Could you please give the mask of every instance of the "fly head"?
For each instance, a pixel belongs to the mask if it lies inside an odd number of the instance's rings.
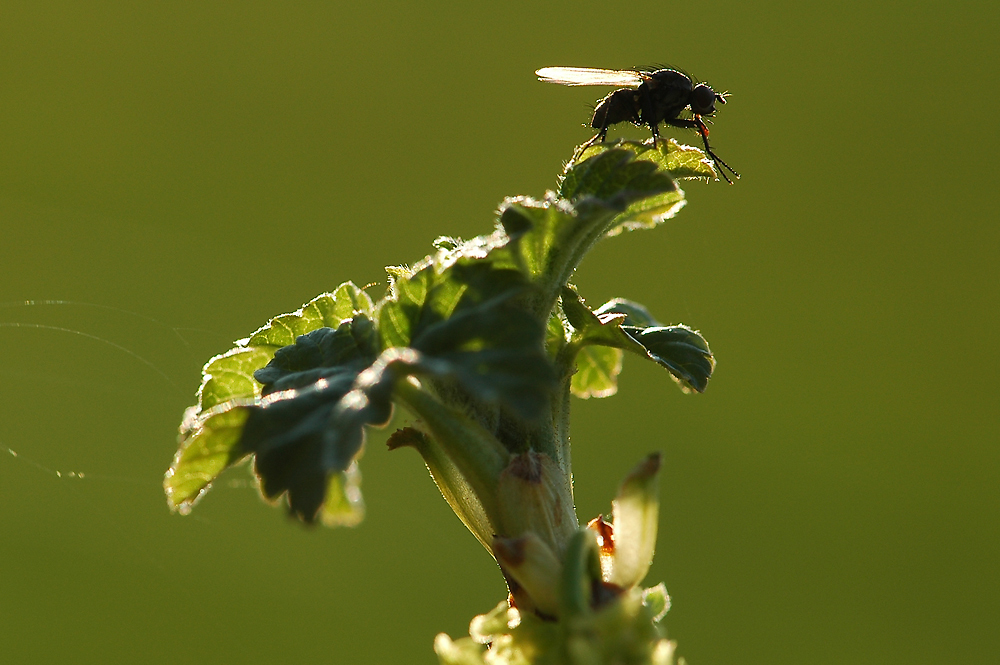
[[[692,112],[696,115],[706,116],[714,114],[716,110],[715,105],[716,101],[725,105],[726,101],[724,94],[716,93],[708,84],[699,84],[692,90],[690,105]]]

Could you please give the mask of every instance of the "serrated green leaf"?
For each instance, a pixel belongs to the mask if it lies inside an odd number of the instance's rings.
[[[683,325],[665,326],[658,324],[646,308],[637,303],[623,299],[614,299],[592,313],[573,288],[565,287],[562,293],[562,308],[574,329],[572,342],[585,350],[592,344],[630,351],[653,360],[668,370],[684,392],[703,392],[714,369],[715,362],[707,343],[699,333]],[[582,362],[578,356],[578,367],[583,370]],[[600,369],[588,368],[591,373]]]
[[[623,352],[619,349],[602,346],[588,346],[581,349],[576,357],[577,370],[571,380],[571,389],[574,396],[581,398],[601,398],[613,395],[617,392],[617,376],[621,373]]]
[[[306,522],[314,522],[326,498],[331,474],[346,471],[360,451],[364,441],[364,426],[385,424],[391,416],[391,404],[386,398],[373,400],[367,392],[355,386],[360,374],[336,367],[330,377],[321,379],[304,388],[284,390],[268,394],[252,407],[240,440],[241,452],[254,455],[254,471],[260,480],[261,490],[265,497],[274,500],[286,494],[291,514]]]
[[[660,622],[670,609],[671,601],[665,586],[662,582],[655,586],[642,590],[642,602],[649,610],[654,622]]]
[[[374,332],[366,315],[359,313],[336,329],[320,328],[297,338],[295,344],[278,350],[269,364],[254,375],[263,383],[262,398],[251,407],[239,444],[242,454],[254,454],[254,469],[265,497],[274,500],[287,493],[290,511],[302,521],[351,519],[351,503],[345,494],[340,504],[341,517],[317,515],[323,505],[338,498],[328,495],[330,486],[346,493],[348,477],[341,478],[342,486],[332,485],[334,474],[346,473],[363,446],[365,425],[386,423],[392,413],[388,392],[374,390],[372,381],[364,374],[376,362]]]
[[[608,163],[597,162],[585,164],[594,158],[608,153],[622,150],[631,152],[637,161],[647,161],[653,163],[658,169],[666,172],[673,179],[709,179],[717,177],[714,167],[703,151],[695,147],[679,144],[675,139],[659,140],[655,148],[651,141],[640,142],[621,140],[590,145],[574,157],[566,167],[560,189],[560,195],[571,199],[586,193],[588,188],[594,186],[588,178],[595,177],[601,179],[601,173],[592,173],[596,169],[603,169],[605,175],[612,170]]]
[[[598,315],[589,309],[572,287],[564,287],[561,296],[562,309],[573,330],[570,342],[577,351],[575,356],[576,370],[571,382],[571,390],[575,396],[583,398],[612,396],[617,390],[617,376],[622,372],[622,348],[644,354],[645,350],[619,328],[626,318],[625,314],[609,313]]]
[[[409,274],[401,274],[394,280],[389,296],[380,304],[379,331],[383,348],[410,347],[421,354],[419,371],[440,380],[456,383],[478,400],[490,404],[502,403],[529,420],[540,414],[555,383],[554,371],[544,351],[544,328],[541,320],[531,314],[524,303],[533,299],[534,289],[512,260],[507,243],[509,239],[501,229],[494,234],[463,242],[453,239],[440,243],[442,249],[417,264]]]
[[[567,282],[586,253],[606,232],[610,223],[622,209],[592,198],[575,205],[566,200],[549,198],[541,201],[525,197],[506,199],[501,208],[500,224],[511,234],[510,253],[515,263],[529,280],[542,290],[534,313],[539,316],[548,316],[561,287]]]
[[[411,339],[425,328],[446,319],[458,309],[471,307],[496,297],[525,289],[528,285],[504,249],[508,239],[501,230],[489,236],[481,236],[454,246],[455,239],[451,239],[438,252],[425,258],[410,269],[387,268],[392,280],[389,294],[380,303],[377,318],[382,348],[410,346]]]
[[[331,324],[337,325],[359,313],[359,325],[352,329],[354,346],[368,349],[368,365],[375,356],[377,340],[370,319],[375,307],[370,298],[351,282],[345,282],[333,292],[318,296],[293,313],[276,317],[248,338],[237,342],[237,347],[210,360],[203,369],[203,382],[198,392],[198,405],[188,410],[182,427],[181,444],[173,464],[166,474],[164,485],[170,507],[186,512],[223,470],[248,454],[241,443],[246,423],[265,389],[253,374],[266,367],[286,340]],[[281,378],[264,373],[264,382],[276,383]],[[329,347],[316,352],[333,353]]]
[[[622,298],[616,298],[603,305],[593,312],[599,316],[606,314],[624,314],[625,318],[620,325],[643,327],[662,325],[654,319],[648,309],[638,303]]]
[[[243,345],[253,347],[261,347],[268,346],[280,348],[294,344],[297,337],[322,327],[337,328],[344,320],[352,318],[357,311],[373,317],[374,306],[369,296],[351,282],[344,282],[332,293],[321,294],[294,312],[275,317],[251,335]]]
[[[374,328],[367,315],[357,314],[353,319],[345,321],[336,329],[320,328],[298,337],[295,344],[279,349],[266,367],[255,372],[254,379],[268,386],[264,393],[291,388],[301,388],[331,373],[326,370],[346,366],[355,374],[375,361],[378,351]]]
[[[266,365],[277,349],[294,343],[294,336],[304,334],[323,326],[338,326],[344,319],[349,319],[358,311],[370,317],[375,307],[368,295],[350,282],[344,282],[332,293],[322,294],[292,313],[275,317],[248,338],[240,341],[234,349],[212,358],[203,369],[203,382],[198,392],[200,410],[206,410],[232,399],[260,397],[260,383],[254,379],[253,373]]]
[[[448,284],[442,282],[426,292],[431,303],[443,307],[417,319],[419,331],[410,348],[390,347],[375,362],[353,344],[352,326],[368,320],[360,314],[334,331],[325,327],[297,338],[295,345],[279,350],[269,365],[255,374],[264,384],[262,400],[251,408],[240,444],[242,452],[254,455],[254,469],[266,498],[275,499],[286,494],[292,514],[307,522],[314,520],[324,501],[331,501],[328,492],[331,475],[345,471],[361,449],[365,426],[385,423],[390,415],[392,387],[401,377],[411,373],[457,383],[482,401],[500,401],[526,417],[536,416],[547,403],[547,392],[555,382],[551,367],[543,352],[541,324],[510,304],[520,290],[502,289],[504,279],[494,280],[491,287],[501,293],[481,303],[476,300],[489,294],[485,284],[477,288],[476,268],[452,266],[459,273],[470,273],[457,303],[446,291],[443,303],[434,301],[434,289]],[[449,316],[432,324],[422,325],[450,312]]]
[[[501,207],[500,223],[515,240],[518,264],[531,281],[538,281],[546,276],[564,272],[555,267],[566,261],[560,261],[561,257],[572,253],[579,242],[578,237],[586,234],[587,228],[570,203],[551,200],[539,201],[525,196],[506,200]],[[608,210],[606,217],[610,218],[615,212]]]
[[[628,335],[619,329],[628,316],[624,314],[609,312],[598,314],[590,310],[572,287],[567,286],[562,289],[561,296],[562,308],[569,322],[575,328],[571,340],[578,346],[591,345],[595,344],[644,353],[643,349]]]
[[[518,270],[501,269],[463,254],[430,258],[409,275],[403,275],[392,285],[394,298],[383,302],[378,316],[385,326],[393,328],[381,343],[391,344],[394,336],[405,339],[410,347],[390,346],[377,360],[373,359],[374,333],[366,316],[359,314],[335,330],[323,327],[296,338],[295,344],[278,350],[267,367],[256,372],[256,379],[264,384],[261,401],[252,407],[240,443],[242,452],[254,455],[254,469],[264,495],[272,500],[286,494],[292,513],[307,522],[315,519],[324,501],[330,501],[328,492],[331,475],[345,471],[361,449],[365,426],[385,423],[391,412],[392,387],[403,375],[416,374],[457,384],[483,402],[501,402],[525,417],[536,417],[547,404],[547,394],[554,385],[554,373],[544,353],[542,325],[514,303],[528,286]]]
[[[344,472],[334,472],[330,476],[325,499],[320,514],[320,521],[326,526],[332,527],[339,526],[355,526],[363,520],[365,511],[360,486],[361,478],[357,462],[353,462]]]
[[[558,311],[548,318],[545,336],[545,347],[550,358],[555,358],[565,347],[568,341],[569,333]]]
[[[250,412],[236,401],[226,405],[221,405],[199,417],[195,415],[196,406],[189,409],[189,416],[182,425],[181,442],[173,462],[164,479],[164,489],[171,508],[185,515],[223,470],[235,463],[242,457],[238,444],[243,427]]]
[[[365,314],[370,320],[374,314],[374,303],[365,291],[358,287],[352,282],[348,281],[340,285],[333,293],[334,304],[332,313],[334,317],[340,318],[342,321],[354,317],[357,313]],[[324,319],[329,318],[325,314]]]
[[[551,304],[587,252],[601,238],[627,229],[652,226],[675,213],[683,204],[683,193],[677,187],[667,165],[668,159],[665,145],[662,153],[638,144],[627,144],[613,149],[603,145],[587,153],[591,158],[575,162],[566,169],[557,197],[550,195],[543,200],[520,197],[507,199],[501,206],[500,224],[510,237],[509,249],[515,263],[531,281],[542,287],[544,296],[540,303],[540,311]]]
[[[718,179],[714,163],[705,154],[701,149],[692,146],[680,144],[673,139],[669,139],[663,144],[658,144],[657,149],[653,149],[644,142],[643,146],[651,149],[637,152],[639,159],[651,159],[666,168],[675,179]]]
[[[528,420],[537,418],[548,405],[548,397],[555,387],[555,372],[543,348],[544,331],[538,320],[510,303],[510,299],[501,296],[496,299],[457,311],[449,318],[425,329],[413,339],[412,346],[423,354],[422,366],[437,378],[453,380],[478,399],[488,403],[501,403]]]
[[[660,326],[645,328],[623,326],[622,330],[645,348],[648,357],[667,369],[685,392],[695,391],[704,392],[715,366],[714,358],[705,339],[697,332],[686,326],[679,325],[666,327]]]
[[[389,273],[392,278],[390,295],[380,303],[378,315],[379,333],[383,348],[402,347],[408,346],[414,329],[418,325],[423,307],[434,275],[433,266],[424,266],[421,270],[405,276],[401,273]]]
[[[600,143],[589,147],[568,164],[559,188],[559,196],[578,202],[593,196],[612,206],[623,208],[605,234],[611,237],[625,230],[650,228],[671,217],[684,205],[684,194],[673,181],[678,178],[709,177],[714,175],[711,165],[706,162],[701,167],[697,159],[705,157],[698,149],[678,145],[675,141],[660,141],[655,149],[651,143],[640,143],[629,141],[619,141],[612,143]]]
[[[593,197],[606,201],[616,201],[620,208],[637,199],[677,190],[670,172],[652,159],[636,159],[642,149],[628,143],[608,147],[604,145],[592,147],[585,151],[586,157],[568,166],[560,186],[559,194],[563,198],[575,201],[588,197]]]
[[[577,266],[582,255],[605,233],[607,225],[624,207],[617,202],[606,202],[599,199],[591,199],[576,206],[565,199],[546,199],[541,201],[527,197],[507,198],[501,206],[500,224],[512,234],[515,255],[519,266],[533,282],[547,277],[564,284],[563,276],[567,277]],[[520,232],[510,231],[520,228]]]
[[[206,411],[221,403],[240,398],[251,399],[260,396],[260,383],[254,379],[253,373],[268,363],[274,353],[270,348],[252,347],[238,347],[226,353],[212,358],[203,369],[203,382],[198,394],[200,408]]]

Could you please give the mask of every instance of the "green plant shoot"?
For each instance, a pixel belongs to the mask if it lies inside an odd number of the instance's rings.
[[[675,215],[686,202],[677,180],[715,177],[713,166],[701,151],[669,141],[656,145],[621,141],[587,147],[566,166],[557,189],[539,200],[520,196],[503,201],[493,232],[467,240],[438,237],[432,253],[411,266],[388,266],[388,291],[377,301],[350,281],[273,320],[206,364],[196,404],[187,410],[180,428],[179,448],[163,483],[170,507],[186,515],[224,470],[249,459],[263,498],[284,504],[297,520],[331,526],[359,524],[364,512],[358,467],[367,428],[386,426],[398,406],[408,422],[389,437],[389,449],[412,448],[419,453],[448,504],[499,565],[511,595],[491,612],[472,620],[469,637],[456,640],[440,634],[433,645],[441,663],[452,665],[538,663],[672,663],[674,647],[659,624],[670,603],[662,584],[642,590],[657,538],[659,453],[651,454],[628,475],[612,503],[611,519],[579,524],[573,497],[569,417],[570,397],[606,397],[615,394],[625,352],[660,364],[684,392],[704,392],[716,362],[702,334],[684,325],[663,325],[641,304],[619,298],[592,309],[570,282],[575,270],[596,242],[626,231],[652,228]]]

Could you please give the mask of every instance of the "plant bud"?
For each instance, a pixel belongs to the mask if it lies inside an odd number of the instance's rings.
[[[613,530],[614,548],[612,557],[613,561],[608,581],[624,588],[629,588],[638,585],[647,574],[655,549],[658,524],[658,474],[661,464],[661,453],[655,453],[650,455],[632,470],[623,482],[613,503]]]
[[[567,491],[568,486],[558,465],[547,454],[528,451],[514,456],[500,475],[498,487],[498,499],[502,537],[515,538],[530,532],[536,534],[552,551],[557,559],[561,559],[567,542],[579,527],[571,495]]]

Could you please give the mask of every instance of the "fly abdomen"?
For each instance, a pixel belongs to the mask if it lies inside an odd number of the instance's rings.
[[[641,124],[639,106],[636,91],[631,89],[620,89],[609,94],[598,103],[594,111],[591,127],[605,133],[609,126],[621,122],[631,122],[637,125]]]

